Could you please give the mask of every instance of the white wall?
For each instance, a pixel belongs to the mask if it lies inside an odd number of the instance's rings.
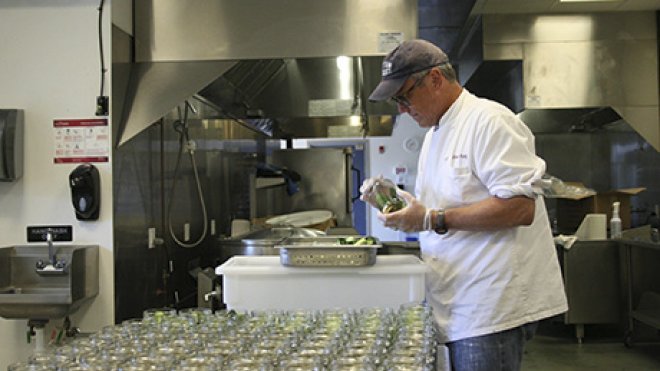
[[[373,137],[368,139],[368,153],[366,157],[366,177],[376,177],[380,175],[395,181],[396,177],[394,169],[401,166],[407,168],[407,173],[403,178],[401,183],[405,185],[405,190],[414,194],[415,181],[418,157],[422,142],[427,129],[422,129],[407,113],[398,116],[391,137]],[[394,241],[405,240],[406,234],[383,227],[382,222],[377,219],[375,209],[368,207],[367,212],[367,233],[376,237],[383,241]]]
[[[0,5],[0,108],[23,108],[25,115],[25,152],[24,175],[20,180],[10,183],[0,183],[0,247],[26,243],[26,227],[30,225],[73,225],[74,244],[98,244],[100,248],[100,294],[71,317],[72,323],[86,333],[114,322],[113,290],[112,185],[111,163],[96,163],[101,174],[102,190],[101,212],[98,222],[80,222],[76,220],[71,204],[67,177],[76,164],[53,164],[53,119],[72,118],[94,118],[95,100],[100,88],[100,65],[98,45],[98,1],[82,0],[1,0]],[[0,320],[0,370],[5,369],[9,363],[27,359],[32,350],[32,345],[26,343],[27,320]],[[110,67],[110,2],[106,1],[103,23],[106,67]],[[106,76],[106,95],[110,95],[110,72]],[[53,325],[61,325],[62,321],[57,319]]]

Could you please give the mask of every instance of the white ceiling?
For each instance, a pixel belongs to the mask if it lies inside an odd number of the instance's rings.
[[[478,0],[475,5],[473,12],[480,14],[517,13],[562,13],[585,12],[597,12],[655,10],[660,10],[660,0],[602,0],[598,1],[592,0],[581,1],[541,0]]]

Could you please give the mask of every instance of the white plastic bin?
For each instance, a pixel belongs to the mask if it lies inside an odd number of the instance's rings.
[[[426,267],[420,259],[412,255],[378,255],[375,265],[366,267],[286,267],[281,265],[279,256],[234,256],[216,269],[216,274],[223,277],[223,299],[228,308],[240,311],[261,310],[288,310],[299,309],[310,310],[340,308],[388,307],[395,308],[402,304],[412,302],[421,302],[424,298],[424,284]]]

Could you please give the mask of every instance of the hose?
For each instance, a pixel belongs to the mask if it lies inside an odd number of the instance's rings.
[[[187,120],[189,108],[192,109],[190,103],[186,100],[183,115],[180,107],[178,107],[179,119],[174,122],[174,130],[179,133],[179,150],[175,167],[170,194],[170,199],[168,205],[168,224],[170,235],[175,242],[180,246],[184,248],[192,248],[198,246],[206,237],[208,226],[208,217],[200,182],[194,155],[195,147],[195,142],[189,139]],[[203,216],[203,230],[198,240],[192,243],[187,243],[179,240],[174,233],[171,220],[172,206],[178,179],[178,173],[182,157],[184,150],[188,152],[192,166],[198,194]]]

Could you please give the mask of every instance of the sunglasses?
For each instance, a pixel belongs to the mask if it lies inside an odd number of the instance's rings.
[[[407,108],[412,105],[409,98],[412,92],[418,87],[419,87],[428,74],[430,73],[431,69],[429,69],[421,76],[417,79],[411,87],[404,92],[390,98],[394,103],[401,105]]]

